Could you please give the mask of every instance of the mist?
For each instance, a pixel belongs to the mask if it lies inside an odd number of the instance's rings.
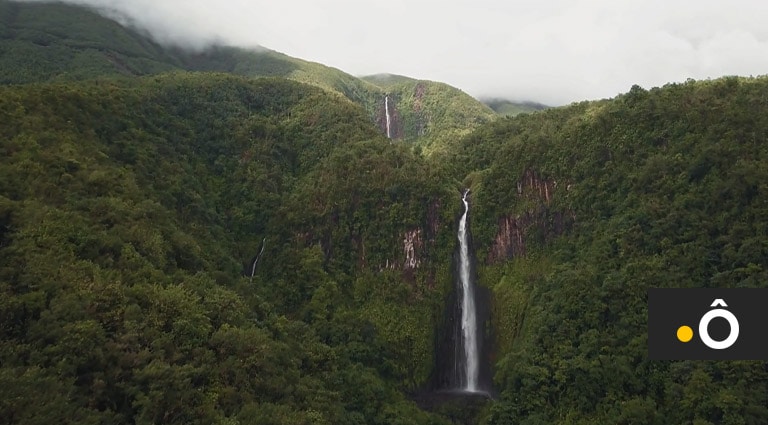
[[[107,16],[150,33],[160,43],[198,49],[217,43],[251,48],[262,46],[296,57],[329,65],[355,75],[389,73],[449,83],[476,97],[500,97],[555,105],[611,97],[629,90],[634,83],[647,88],[685,80],[715,78],[726,75],[758,76],[768,73],[768,27],[762,21],[768,14],[767,3],[752,1],[624,1],[593,0],[576,2],[563,0],[537,1],[480,0],[473,3],[455,0],[392,0],[385,2],[284,0],[280,2],[257,0],[69,0],[65,3],[91,6]]]

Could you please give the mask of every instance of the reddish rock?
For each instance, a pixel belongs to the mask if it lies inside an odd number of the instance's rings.
[[[486,264],[493,264],[513,258],[525,256],[526,252],[526,237],[533,229],[546,240],[558,236],[564,232],[568,224],[566,220],[573,221],[573,213],[566,214],[551,211],[550,204],[553,198],[557,184],[554,180],[541,178],[535,171],[528,169],[517,183],[517,194],[519,198],[524,199],[535,200],[534,206],[520,214],[503,216],[498,219],[498,230],[489,250],[486,260]]]

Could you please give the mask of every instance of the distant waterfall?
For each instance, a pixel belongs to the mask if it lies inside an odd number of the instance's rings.
[[[471,392],[478,392],[479,364],[479,348],[477,327],[477,314],[475,305],[474,290],[471,280],[470,271],[469,238],[467,228],[467,219],[469,208],[467,197],[469,188],[463,193],[462,200],[464,207],[464,212],[459,222],[458,237],[460,248],[459,274],[461,287],[461,320],[462,342],[464,349],[464,369],[466,380],[463,390]]]
[[[266,238],[265,237],[262,241],[261,248],[258,254],[251,260],[250,281],[252,283],[255,272],[256,267],[264,251]]]
[[[387,138],[391,138],[391,119],[388,104],[388,96],[385,96],[385,104],[386,124],[386,132]]]

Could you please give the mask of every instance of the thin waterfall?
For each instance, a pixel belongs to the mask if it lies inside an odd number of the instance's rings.
[[[251,269],[250,274],[250,283],[252,283],[254,275],[255,275],[255,271],[257,264],[261,257],[264,251],[266,238],[265,237],[262,241],[260,252],[257,255],[252,261]]]
[[[463,390],[470,392],[478,392],[479,364],[479,349],[477,329],[477,315],[474,296],[474,289],[472,285],[470,271],[469,238],[467,228],[469,205],[467,198],[470,189],[466,189],[463,194],[462,199],[464,206],[464,212],[459,222],[458,237],[460,248],[459,272],[461,288],[461,324],[462,344],[464,348],[464,370],[466,379]]]
[[[391,138],[391,119],[388,104],[388,96],[385,96],[385,105],[386,125],[386,132],[387,138]]]

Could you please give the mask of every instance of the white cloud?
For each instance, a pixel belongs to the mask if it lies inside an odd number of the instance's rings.
[[[760,75],[768,73],[768,27],[763,22],[768,13],[768,2],[743,0],[722,1],[614,0],[394,0],[384,1],[344,0],[74,0],[70,2],[117,10],[128,15],[166,42],[199,46],[217,39],[248,47],[259,44],[299,58],[321,62],[357,75],[385,72],[447,82],[477,96],[493,95],[558,104],[613,96],[638,83],[646,88],[689,78],[714,78],[724,75]]]

